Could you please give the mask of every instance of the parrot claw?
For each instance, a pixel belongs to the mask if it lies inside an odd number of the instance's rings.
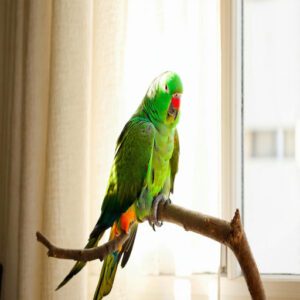
[[[165,197],[161,194],[162,195],[158,195],[154,200],[152,204],[152,216],[150,216],[149,221],[148,219],[149,225],[154,229],[152,230],[156,231],[155,226],[157,227],[161,227],[163,224],[163,222],[162,221],[158,221],[157,217],[158,207],[158,206],[160,202],[164,202],[164,206],[166,204],[170,204],[171,202],[171,200],[169,199],[165,199]]]

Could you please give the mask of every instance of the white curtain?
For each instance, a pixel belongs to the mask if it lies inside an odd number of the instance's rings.
[[[1,54],[3,67],[1,75],[1,152],[0,261],[4,266],[2,290],[2,299],[90,299],[100,271],[100,262],[94,262],[60,291],[54,292],[55,288],[74,262],[50,259],[35,238],[36,229],[42,231],[57,245],[75,248],[82,247],[98,217],[114,152],[115,142],[120,131],[143,97],[151,80],[161,72],[170,69],[179,72],[185,85],[181,124],[179,128],[182,152],[173,201],[187,207],[217,215],[219,194],[220,90],[219,1],[204,0],[200,1],[69,1],[65,0],[41,1],[30,1],[6,0],[1,2]],[[112,297],[134,298],[126,293],[132,274],[171,274],[188,275],[194,272],[217,270],[218,265],[218,246],[205,239],[191,237],[178,229],[166,225],[156,233],[152,233],[150,227],[143,223],[137,237],[137,243],[127,268],[118,273]],[[188,250],[190,259],[183,261]]]

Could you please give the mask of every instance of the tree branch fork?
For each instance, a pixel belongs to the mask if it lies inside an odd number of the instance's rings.
[[[265,300],[266,298],[259,272],[253,256],[242,225],[239,210],[236,210],[234,217],[230,222],[183,208],[173,204],[160,203],[158,209],[158,220],[172,223],[181,226],[187,231],[191,231],[205,236],[225,245],[231,249],[235,255],[243,272],[252,299],[259,300]],[[88,249],[71,249],[61,248],[54,245],[41,233],[36,232],[37,240],[45,246],[48,250],[48,256],[63,259],[70,259],[82,261],[91,261],[97,259],[103,260],[107,255],[119,249],[129,237],[127,233],[122,233],[114,239],[100,246]]]

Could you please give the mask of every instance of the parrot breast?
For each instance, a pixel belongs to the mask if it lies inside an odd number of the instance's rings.
[[[167,134],[163,134],[157,131],[155,135],[154,148],[152,157],[151,170],[150,191],[153,196],[157,195],[163,188],[170,175],[170,160],[172,156],[174,148],[174,129]]]

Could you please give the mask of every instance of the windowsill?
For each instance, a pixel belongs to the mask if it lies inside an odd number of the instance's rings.
[[[183,299],[192,300],[206,300],[218,299],[218,276],[215,274],[204,274],[194,275],[187,277],[177,277],[170,275],[152,275],[134,276],[121,271],[117,276],[112,292],[107,299],[126,299],[137,300],[141,298],[148,300],[152,299],[161,300]],[[269,300],[293,300],[300,299],[300,276],[290,276],[264,275],[262,276],[267,298]],[[222,300],[251,300],[244,278],[240,277],[231,280],[221,275],[220,282]],[[90,297],[92,297],[98,280],[98,276],[92,276],[90,283]]]
[[[262,275],[262,279],[266,294],[268,300],[287,300],[287,299],[291,300],[300,299],[300,276],[296,275]],[[222,297],[221,299],[234,299],[229,297],[239,297],[236,299],[251,299],[244,279],[241,275],[240,277],[230,280],[225,277],[221,277],[221,289],[225,298]]]
[[[300,284],[300,273],[299,275],[295,274],[290,274],[292,275],[286,274],[261,274],[263,282],[274,282],[274,283],[279,281],[288,282],[298,282],[299,286]]]

